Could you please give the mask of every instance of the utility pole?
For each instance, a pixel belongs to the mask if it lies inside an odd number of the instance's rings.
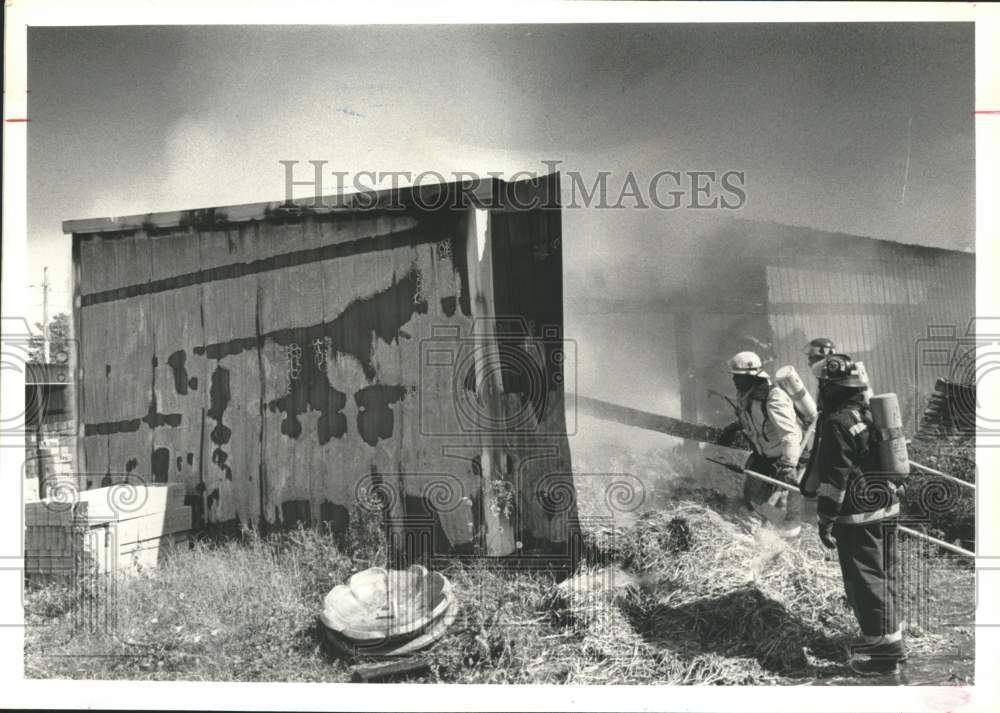
[[[47,266],[43,268],[42,296],[43,298],[43,317],[42,321],[43,333],[43,363],[48,364],[50,360],[49,327],[48,308],[48,302],[49,284],[47,274]]]

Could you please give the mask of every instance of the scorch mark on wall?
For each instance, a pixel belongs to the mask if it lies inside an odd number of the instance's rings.
[[[174,276],[81,295],[81,306],[85,307],[110,302],[223,280],[229,280],[251,275],[286,269],[308,264],[362,254],[369,254],[401,248],[411,248],[415,245],[430,242],[430,236],[441,233],[431,220],[422,225],[375,237],[366,237],[273,256],[245,262],[238,262]],[[467,271],[463,266],[464,261],[458,259],[455,266],[466,285]],[[130,237],[135,231],[123,231]],[[110,233],[104,233],[103,238],[109,239]]]
[[[371,381],[376,377],[373,361],[373,334],[387,344],[397,340],[400,328],[410,320],[414,314],[427,314],[428,306],[426,300],[416,300],[418,279],[418,271],[413,269],[398,281],[394,276],[390,287],[369,297],[360,298],[352,302],[334,319],[304,327],[279,329],[261,335],[236,339],[195,347],[194,353],[216,360],[257,348],[270,341],[282,346],[312,344],[317,338],[328,342],[332,353],[352,356],[359,362],[366,377]]]
[[[450,296],[446,297],[442,297],[440,302],[443,313],[448,317],[452,317],[455,313],[457,304],[457,298],[454,296]]]
[[[181,425],[182,418],[181,414],[169,414],[159,413],[156,409],[156,401],[155,396],[150,402],[149,409],[146,415],[141,418],[89,424],[85,424],[84,431],[84,436],[101,435],[110,435],[122,433],[129,433],[138,431],[141,423],[146,423],[152,430],[161,426],[177,427]]]
[[[302,432],[301,413],[318,410],[317,438],[320,445],[345,435],[348,429],[347,417],[343,412],[348,396],[330,383],[327,371],[329,359],[340,355],[353,356],[370,382],[376,378],[374,359],[375,338],[389,345],[410,336],[401,328],[417,314],[427,314],[428,304],[421,291],[422,277],[415,267],[383,291],[352,301],[335,319],[304,327],[279,329],[262,335],[193,347],[194,353],[217,361],[218,365],[212,373],[209,391],[210,407],[205,414],[216,422],[209,436],[215,446],[210,459],[231,480],[233,476],[225,447],[230,441],[233,432],[224,422],[224,414],[231,400],[229,371],[219,363],[223,358],[261,347],[268,341],[284,347],[289,356],[288,393],[266,404],[271,411],[285,414],[280,433],[297,440]],[[358,432],[364,442],[372,446],[394,434],[395,419],[391,405],[405,399],[407,387],[398,385],[373,384],[354,393]],[[141,418],[85,425],[85,436],[137,432],[143,422],[153,430],[163,426],[181,426],[182,414],[158,413],[155,387],[147,414]],[[174,389],[181,396],[197,388],[197,378],[187,376],[186,350],[172,352],[166,361],[172,372]],[[166,482],[170,463],[170,449],[158,448],[153,450],[151,466],[155,482]],[[450,316],[455,312],[456,298],[443,299],[443,308]],[[193,466],[193,454],[188,453],[188,464]],[[180,470],[183,463],[178,455],[176,467]],[[152,361],[155,369],[157,362],[154,354]],[[303,355],[304,348],[313,353]]]
[[[210,406],[206,414],[217,423],[210,434],[211,441],[217,446],[212,452],[212,462],[224,471],[227,480],[232,480],[232,469],[227,465],[228,455],[222,448],[231,438],[231,429],[223,423],[223,415],[231,399],[229,370],[218,364],[212,374],[210,388]]]
[[[346,402],[346,394],[333,387],[329,382],[326,372],[318,369],[314,362],[307,362],[306,368],[299,373],[298,377],[289,381],[289,390],[287,394],[268,403],[269,408],[272,412],[279,411],[285,414],[281,427],[281,433],[293,439],[298,439],[302,431],[299,415],[310,410],[317,411],[321,414],[317,423],[317,437],[320,444],[325,444],[333,437],[340,438],[346,433],[347,427],[346,416],[341,412]]]
[[[402,386],[375,384],[357,391],[354,396],[355,402],[358,408],[357,425],[359,433],[364,441],[371,446],[375,446],[380,438],[385,439],[392,436],[394,428],[394,415],[389,405],[405,399],[406,388]]]
[[[164,483],[168,482],[170,458],[170,452],[168,448],[163,447],[153,449],[151,459],[151,469],[153,476],[154,483]]]
[[[317,423],[317,439],[321,445],[333,438],[341,438],[347,433],[347,419],[343,412],[348,396],[330,383],[327,370],[327,361],[330,355],[349,355],[359,363],[367,379],[372,382],[376,376],[373,351],[375,337],[387,344],[399,341],[401,329],[416,313],[427,313],[428,303],[418,294],[419,272],[415,268],[398,281],[394,278],[390,287],[371,296],[353,301],[336,318],[306,327],[282,329],[262,335],[261,340],[270,340],[291,350],[298,357],[289,366],[288,393],[268,403],[268,409],[286,414],[281,426],[281,433],[296,440],[303,433],[299,416],[308,411],[320,411],[320,417]],[[359,430],[364,425],[363,439],[371,445],[392,433],[393,420],[387,406],[378,407],[377,399],[372,402],[373,412],[363,417],[359,414]],[[205,355],[238,353],[257,340],[252,339],[209,345],[204,348]],[[310,345],[313,358],[303,357],[301,345]],[[383,425],[386,411],[390,417]],[[402,387],[386,387],[390,390]]]
[[[338,539],[338,543],[345,546],[344,538],[347,534],[350,522],[350,515],[348,509],[344,506],[325,499],[321,502],[319,510],[321,522],[326,523],[329,528]]]
[[[189,389],[193,390],[197,389],[198,381],[197,377],[188,377],[185,365],[186,363],[186,354],[185,350],[178,350],[169,356],[167,362],[171,369],[173,374],[175,390],[178,395],[186,395]]]

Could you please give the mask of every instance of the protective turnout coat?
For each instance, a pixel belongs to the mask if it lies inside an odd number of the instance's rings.
[[[801,453],[803,434],[791,397],[780,387],[772,386],[764,400],[756,399],[751,396],[752,392],[740,396],[738,404],[738,417],[742,431],[751,442],[756,452],[767,459],[776,459],[788,464],[797,465]]]

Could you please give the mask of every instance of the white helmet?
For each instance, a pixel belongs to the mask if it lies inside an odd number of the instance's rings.
[[[764,371],[762,360],[756,353],[749,351],[745,351],[737,354],[729,360],[730,374],[744,374],[764,378],[770,378],[766,371]]]

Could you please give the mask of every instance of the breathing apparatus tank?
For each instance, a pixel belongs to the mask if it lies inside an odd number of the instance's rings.
[[[799,375],[793,366],[788,365],[778,369],[775,373],[774,382],[790,396],[797,414],[804,427],[800,444],[803,454],[807,454],[813,442],[818,421],[818,408],[815,400],[806,388]],[[805,473],[805,463],[800,461],[796,469],[796,477],[800,482]]]
[[[897,397],[895,393],[886,393],[871,396],[869,404],[874,425],[881,437],[878,444],[879,463],[884,473],[903,475],[908,474],[910,469],[905,436],[902,429],[902,420]]]
[[[870,404],[870,400],[872,391],[869,378],[864,363],[861,361],[855,361],[854,363],[857,369],[859,379],[865,384],[864,397],[865,404]]]
[[[789,365],[779,368],[775,373],[774,382],[783,389],[791,398],[796,411],[806,424],[811,424],[816,421],[818,413],[815,400],[806,388],[798,373],[793,366]]]

